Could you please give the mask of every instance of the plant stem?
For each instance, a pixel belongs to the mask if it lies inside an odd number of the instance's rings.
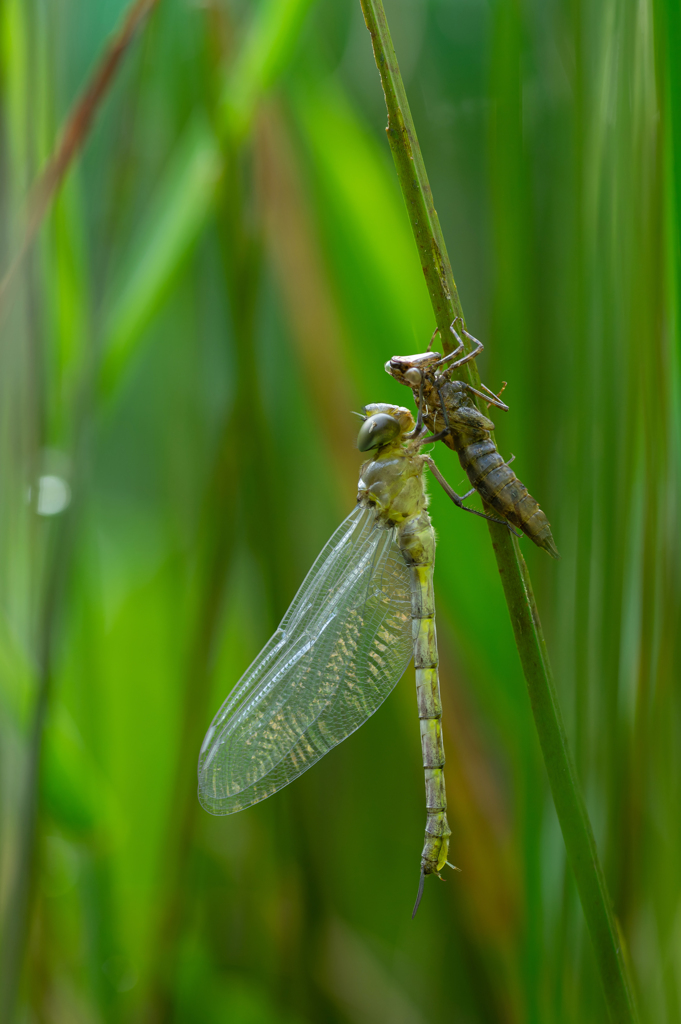
[[[573,871],[594,950],[611,1020],[616,1024],[632,1024],[638,1019],[620,935],[614,918],[591,827],[570,753],[528,571],[516,540],[504,527],[491,523],[489,527],[546,769],[570,864]],[[387,133],[445,352],[450,351],[449,323],[463,314],[450,264],[387,23],[382,0],[360,0],[384,91],[388,113]],[[463,367],[470,383],[476,384],[478,377],[473,363]]]
[[[86,86],[70,112],[63,129],[59,143],[31,190],[29,198],[27,222],[20,246],[0,282],[0,304],[9,291],[39,229],[45,215],[73,160],[87,139],[93,120],[118,72],[122,59],[138,30],[160,0],[134,0],[128,9],[119,29],[110,38],[100,60]]]
[[[2,928],[2,955],[0,959],[0,1019],[10,1024],[14,1020],[28,933],[37,851],[40,777],[45,729],[49,709],[53,678],[53,652],[55,621],[62,591],[65,548],[66,516],[59,523],[45,523],[52,535],[47,540],[49,566],[40,618],[37,657],[37,690],[28,743],[24,784],[19,811],[15,853]]]

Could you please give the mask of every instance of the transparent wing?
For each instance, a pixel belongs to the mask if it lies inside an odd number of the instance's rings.
[[[199,800],[213,814],[231,814],[266,798],[288,784],[359,727],[374,713],[402,676],[413,653],[409,572],[395,539],[395,530],[379,526],[372,511],[358,508],[342,523],[320,554],[274,635],[227,698],[207,732],[199,759]]]

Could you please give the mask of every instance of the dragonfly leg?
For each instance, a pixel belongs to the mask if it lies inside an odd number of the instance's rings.
[[[449,429],[445,429],[435,434],[427,436],[422,439],[422,444],[427,444],[438,441],[443,439],[450,433]]]
[[[451,429],[445,405],[439,388],[436,387],[437,393],[439,397],[442,414],[445,422],[445,429],[421,439],[421,444],[426,444],[438,441],[444,439],[447,435],[451,433]],[[422,423],[421,401],[423,384],[421,385],[419,397],[419,419]],[[415,431],[406,436],[417,436]]]
[[[444,477],[440,472],[432,458],[428,456],[423,456],[436,479],[454,503],[463,510],[479,516],[493,522],[506,526],[510,529],[509,525],[505,519],[501,519],[490,515],[484,512],[468,507],[463,504],[463,498],[454,491]]]
[[[431,338],[426,351],[431,352],[433,343],[436,336],[440,331],[439,325],[438,327],[436,327],[431,336]]]
[[[457,317],[450,326],[451,331],[458,343],[457,348],[436,365],[450,364],[443,370],[443,374],[449,374],[452,370],[465,364],[473,360],[484,348],[483,343],[468,333],[463,326],[463,318]],[[464,343],[462,339],[455,329],[454,325],[459,320],[462,322],[461,331],[475,347],[471,351],[452,363],[448,362],[464,348]]]
[[[467,391],[471,392],[484,400],[489,405],[493,405],[505,411],[509,411],[509,407],[499,399],[499,397],[492,392],[485,385],[481,383],[481,387],[485,389],[486,394],[476,389],[467,383],[466,387]]]
[[[464,364],[475,359],[478,354],[483,351],[484,347],[483,343],[474,337],[462,327],[462,332],[474,347],[468,354],[454,364],[450,369]]]
[[[436,386],[436,390],[439,398],[442,415],[445,423],[445,429],[437,433],[428,436],[423,439],[422,443],[429,443],[444,439],[447,435],[451,433],[451,428],[445,404],[439,387]]]
[[[463,319],[460,317],[454,320],[450,325],[449,329],[455,338],[457,342],[455,349],[450,353],[446,355],[435,364],[435,366],[442,366],[449,363],[464,350],[464,342],[457,333],[453,325],[460,319],[463,325]],[[437,327],[435,334],[440,330]],[[453,365],[459,365],[459,363],[454,363]],[[431,340],[431,346],[434,337]]]
[[[404,436],[407,439],[417,438],[424,428],[423,413],[423,408],[424,378],[422,373],[419,387],[418,408],[417,422],[413,430]]]

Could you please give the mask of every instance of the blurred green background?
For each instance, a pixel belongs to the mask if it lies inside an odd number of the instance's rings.
[[[272,800],[231,818],[210,818],[196,803],[195,769],[200,741],[215,710],[273,630],[317,553],[356,499],[355,409],[367,402],[409,399],[382,369],[387,357],[423,350],[435,324],[385,138],[383,97],[358,3],[353,0],[162,0],[127,54],[91,132],[3,305],[0,344],[0,875],[3,1006],[20,978],[16,1021],[79,1024],[346,1024],[602,1023],[606,1012],[540,757],[529,705],[485,525],[433,492],[431,509],[439,540],[436,577],[452,855],[463,873],[429,883],[416,921],[411,920],[425,813],[412,669],[374,719]],[[679,322],[681,163],[681,12],[672,0],[386,0],[386,8],[469,327],[487,345],[478,366],[494,390],[506,379],[510,414],[495,413],[498,445],[547,512],[563,559],[557,564],[524,539],[569,734],[619,922],[627,942],[645,1024],[681,1023],[680,502]],[[124,0],[3,0],[1,7],[1,266],[20,247],[27,190],[53,149],[61,126],[125,9]],[[437,462],[456,490],[464,486],[459,462],[443,447]]]

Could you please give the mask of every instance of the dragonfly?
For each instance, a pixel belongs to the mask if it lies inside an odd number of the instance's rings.
[[[426,796],[426,823],[414,917],[422,897],[426,876],[440,873],[448,862],[449,835],[444,770],[445,763],[433,583],[435,536],[428,511],[424,475],[429,468],[452,496],[432,457],[421,450],[428,439],[407,408],[381,403],[365,406],[356,446],[371,457],[361,468],[356,506],[320,552],[279,626],[221,706],[207,732],[199,757],[199,800],[206,810],[219,816],[235,813],[266,799],[288,785],[366,722],[393,690],[413,657]],[[455,496],[460,507],[489,520],[495,517],[466,506]]]

